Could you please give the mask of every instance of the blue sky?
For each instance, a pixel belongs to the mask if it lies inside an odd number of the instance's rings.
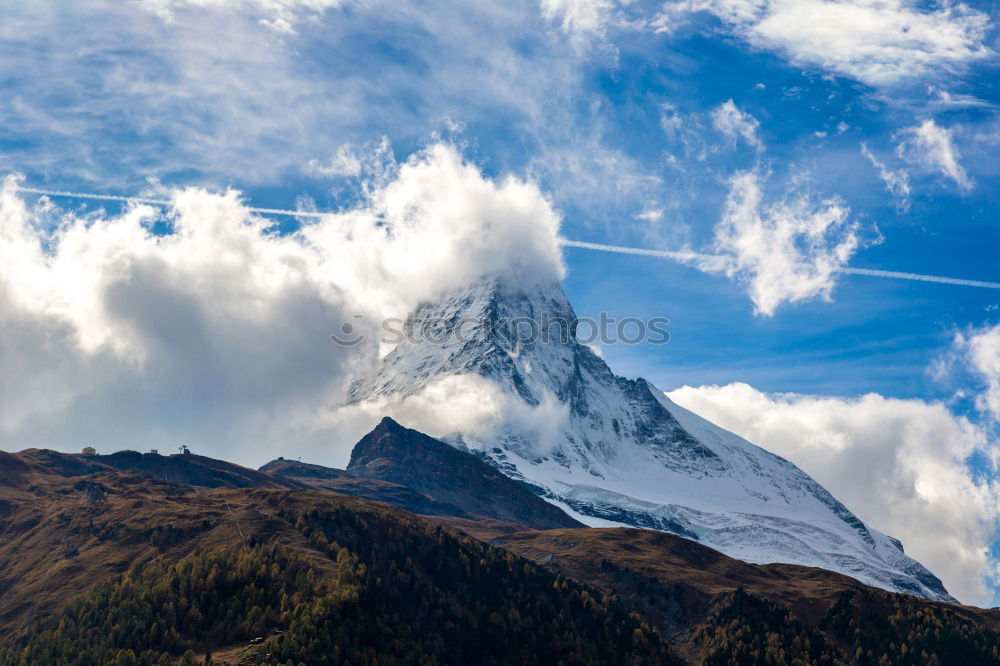
[[[998,282],[1000,139],[996,3],[941,4],[898,0],[618,3],[613,0],[549,0],[503,3],[181,0],[137,2],[29,3],[6,9],[0,32],[0,171],[21,174],[23,187],[132,195],[196,187],[219,193],[234,187],[254,206],[345,211],[365,200],[364,192],[393,179],[396,165],[438,141],[450,144],[487,179],[520,178],[536,185],[560,216],[566,238],[623,246],[727,254],[730,271],[658,259],[567,248],[565,288],[579,315],[668,316],[672,338],[666,347],[607,345],[602,354],[619,374],[646,376],[664,390],[744,384],[792,412],[819,395],[837,423],[824,437],[885,437],[886,471],[902,480],[898,511],[861,516],[908,542],[921,539],[913,526],[932,513],[943,526],[955,512],[974,513],[954,540],[974,540],[946,582],[981,604],[993,599],[995,493],[993,488],[1000,368],[990,335],[1000,324],[1000,290],[809,271],[849,240],[852,248],[834,264]],[[699,392],[711,417],[796,461],[852,506],[878,498],[809,467],[808,453],[779,437],[778,426],[748,422],[736,394]],[[789,252],[807,246],[791,273],[766,273],[789,255],[724,223],[741,173],[761,200],[752,211],[774,234],[796,229]],[[860,397],[870,393],[917,409],[904,428],[874,435],[854,421]],[[914,445],[907,434],[941,404],[956,425],[955,446]],[[912,506],[906,498],[932,485],[935,464],[951,469],[971,455],[962,488],[930,492]],[[58,428],[29,429],[12,416],[0,444],[29,440],[60,446]],[[94,201],[58,199],[54,204],[80,213],[95,210]],[[931,568],[949,557],[925,545]],[[826,232],[816,230],[826,213],[836,218]],[[204,423],[193,413],[182,416],[194,430]],[[173,436],[169,424],[157,424],[156,436]],[[808,278],[816,284],[796,294],[794,287]]]

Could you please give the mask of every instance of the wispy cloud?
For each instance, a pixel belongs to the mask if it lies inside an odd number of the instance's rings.
[[[753,115],[739,109],[731,98],[711,111],[711,118],[714,128],[731,139],[741,138],[758,151],[764,150],[764,145],[758,135],[760,123]]]
[[[779,52],[797,64],[818,67],[877,87],[939,76],[941,72],[954,71],[970,63],[990,56],[992,52],[985,42],[990,17],[961,3],[941,2],[931,10],[908,0],[844,0],[837,2],[822,0],[682,0],[668,2],[655,23],[659,31],[672,32],[692,13],[705,12],[718,17],[726,28],[757,48]]]
[[[900,157],[929,170],[937,172],[951,179],[963,190],[972,190],[973,184],[960,162],[960,154],[953,141],[953,130],[939,126],[933,119],[927,119],[920,124],[903,130],[899,134],[901,138],[897,146],[897,153]]]
[[[931,102],[931,106],[946,109],[969,108],[976,108],[993,109],[998,108],[996,104],[983,100],[972,95],[960,93],[951,93],[945,90],[930,88],[928,92],[932,94],[937,92],[937,97]]]
[[[861,142],[861,154],[868,159],[878,172],[888,191],[892,196],[898,210],[905,212],[910,208],[910,189],[908,173],[904,169],[894,170],[889,168],[873,154],[866,144]]]
[[[170,24],[178,20],[177,14],[187,12],[213,12],[233,15],[238,14],[249,14],[256,17],[259,24],[280,33],[295,34],[295,25],[301,21],[322,13],[330,9],[338,9],[351,0],[282,0],[278,2],[271,0],[139,0],[138,5]]]
[[[593,35],[602,33],[613,12],[618,4],[612,0],[540,0],[540,5],[543,17],[548,21],[556,23],[566,33],[578,39]]]
[[[460,116],[463,123],[480,125],[477,136],[489,136],[492,127],[517,127],[525,144],[533,148],[590,130],[571,104],[580,75],[580,56],[543,25],[536,6],[512,6],[499,3],[470,4],[459,16],[446,3],[301,1],[160,0],[142,4],[93,0],[65,6],[57,13],[31,2],[8,8],[0,25],[0,53],[10,74],[0,106],[6,163],[27,172],[43,172],[102,189],[140,186],[149,175],[167,182],[238,182],[245,186],[282,181],[311,161],[326,166],[344,143],[362,144],[384,134],[412,146],[427,142],[444,118]],[[294,28],[296,35],[260,23],[281,18]]]

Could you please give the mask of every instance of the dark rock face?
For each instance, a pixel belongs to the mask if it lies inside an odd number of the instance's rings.
[[[406,486],[386,481],[353,476],[345,470],[288,460],[274,460],[261,467],[260,471],[273,475],[285,477],[307,484],[312,487],[385,503],[413,513],[429,516],[448,516],[462,518],[473,517],[461,508],[451,504],[437,501]]]
[[[508,477],[491,465],[470,454],[417,431],[404,427],[387,416],[377,427],[356,444],[346,470],[287,460],[274,460],[260,468],[260,472],[280,477],[287,477],[312,486],[384,502],[415,513],[432,516],[446,516],[469,519],[485,518],[535,529],[547,529],[584,526],[559,508],[538,496],[527,485]]]
[[[355,446],[346,472],[352,476],[377,479],[409,487],[435,500],[459,507],[466,513],[520,524],[537,529],[583,526],[560,509],[537,496],[528,489],[472,455],[414,430],[406,428],[387,417]]]

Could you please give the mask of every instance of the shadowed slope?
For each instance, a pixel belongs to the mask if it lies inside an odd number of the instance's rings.
[[[523,484],[511,479],[474,456],[414,430],[402,426],[387,416],[354,447],[347,470],[340,470],[285,460],[273,461],[260,468],[263,472],[290,477],[317,487],[360,495],[388,502],[418,513],[437,516],[451,516],[462,519],[484,518],[536,529],[583,526],[560,509],[537,496]]]

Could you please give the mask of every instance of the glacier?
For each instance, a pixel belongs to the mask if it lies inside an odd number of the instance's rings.
[[[488,385],[520,414],[540,410],[545,429],[522,418],[499,418],[487,428],[470,427],[431,434],[473,453],[589,525],[619,525],[664,530],[692,539],[752,564],[779,562],[818,567],[846,574],[868,585],[936,600],[955,601],[934,574],[904,553],[901,542],[867,525],[797,466],[673,403],[648,380],[617,377],[597,354],[561,327],[577,318],[558,282],[526,287],[489,277],[472,286],[418,306],[407,321],[409,336],[380,360],[379,366],[352,385],[348,402],[388,413],[448,378],[467,377]],[[551,322],[549,336],[527,336],[531,322]]]

